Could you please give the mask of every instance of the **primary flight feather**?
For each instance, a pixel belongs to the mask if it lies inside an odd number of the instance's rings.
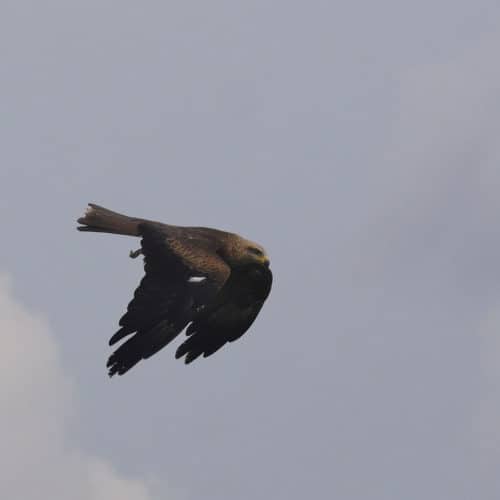
[[[187,327],[186,333],[188,337],[176,351],[176,359],[185,356],[185,362],[189,363],[201,356],[207,357],[244,334],[256,318],[271,289],[272,276],[267,255],[262,246],[235,234],[215,229],[200,227],[181,227],[123,215],[90,203],[85,215],[78,219],[78,231],[101,232],[141,237],[141,248],[129,255],[134,258],[143,254],[145,273],[125,313],[119,321],[120,328],[109,340],[111,346],[126,337],[130,337],[118,347],[108,360],[109,375],[124,374],[141,360],[150,357],[169,343]]]

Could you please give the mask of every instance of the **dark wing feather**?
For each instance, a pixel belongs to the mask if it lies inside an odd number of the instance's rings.
[[[272,281],[272,274],[269,268],[258,265],[252,265],[231,270],[231,274],[213,302],[196,315],[186,331],[188,338],[177,350],[176,359],[186,355],[185,362],[189,363],[202,355],[206,357],[214,353],[225,344],[241,337],[249,328],[257,316],[270,292]]]
[[[212,250],[215,243],[205,236],[199,238],[195,230],[168,227],[155,223],[145,223],[138,226],[142,237],[141,246],[145,264],[145,275],[140,284],[119,323],[121,327],[110,339],[111,346],[127,335],[136,333],[120,346],[110,357],[107,364],[110,376],[125,373],[142,359],[148,358],[166,345],[178,335],[193,318],[197,310],[204,304],[211,301],[226,279],[229,274],[229,268]],[[203,281],[196,283],[188,281],[193,275],[206,277]]]

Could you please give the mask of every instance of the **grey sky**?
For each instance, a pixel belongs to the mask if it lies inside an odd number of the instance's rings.
[[[122,2],[5,1],[0,8],[0,211],[2,218],[1,271],[12,285],[0,284],[0,327],[6,334],[0,419],[1,462],[9,477],[0,483],[0,496],[13,499],[66,498],[73,487],[83,500],[115,499],[142,500],[338,498],[344,500],[491,500],[500,498],[500,292],[499,171],[500,89],[500,8],[497,1],[349,2]],[[107,343],[143,271],[127,254],[138,244],[133,239],[76,233],[74,223],[89,200],[129,214],[189,225],[206,225],[232,230],[262,243],[270,253],[275,280],[271,296],[250,333],[212,358],[187,366],[174,360],[170,347],[121,378],[106,379]]]

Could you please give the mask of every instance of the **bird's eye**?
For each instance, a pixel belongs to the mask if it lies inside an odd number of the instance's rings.
[[[251,253],[252,253],[257,256],[263,256],[263,252],[259,249],[255,247],[248,247],[248,251]]]

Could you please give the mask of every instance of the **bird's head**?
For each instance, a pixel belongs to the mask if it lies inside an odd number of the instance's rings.
[[[257,244],[253,242],[247,242],[247,243],[243,257],[247,264],[256,264],[263,265],[269,268],[270,260],[266,252],[262,246]]]
[[[240,266],[254,265],[256,264],[262,266],[269,267],[270,261],[265,249],[260,245],[252,241],[239,237],[236,238],[238,239],[232,240],[231,244],[223,246],[219,253],[231,266],[239,267]]]

